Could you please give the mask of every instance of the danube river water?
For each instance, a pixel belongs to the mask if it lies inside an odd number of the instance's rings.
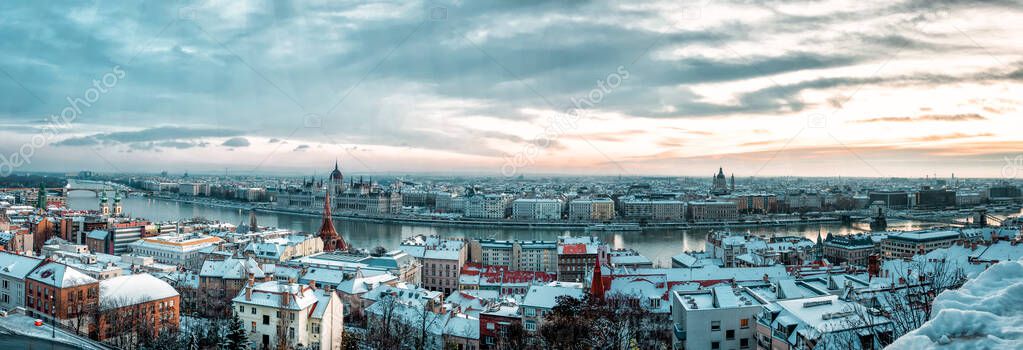
[[[402,223],[380,223],[335,219],[336,230],[355,247],[370,248],[381,246],[390,249],[397,248],[402,239],[419,234],[453,237],[464,237],[529,240],[553,240],[562,235],[585,235],[583,231],[558,229],[484,228],[471,228]],[[670,266],[670,257],[686,250],[703,250],[708,234],[713,230],[701,228],[685,230],[669,229],[647,230],[640,232],[606,232],[592,233],[617,248],[631,248],[646,256],[660,266]],[[122,200],[124,211],[135,217],[140,217],[153,221],[171,221],[188,218],[199,217],[237,224],[248,221],[248,210],[235,209],[157,199],[148,197],[128,197]],[[836,223],[820,225],[800,225],[773,227],[734,228],[733,231],[749,232],[763,236],[782,235],[796,235],[815,239],[818,231],[846,234],[868,230],[867,223],[846,225]],[[315,217],[278,213],[257,213],[258,225],[277,227],[313,233],[319,229],[320,219]],[[69,195],[69,206],[73,209],[98,209],[98,199],[91,191],[72,191]],[[890,224],[890,229],[903,230],[925,228],[932,225],[911,221],[896,221]]]

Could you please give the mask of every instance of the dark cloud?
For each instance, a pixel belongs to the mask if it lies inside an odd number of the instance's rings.
[[[250,145],[249,139],[242,137],[234,137],[224,141],[221,146],[232,147],[246,147]]]
[[[239,131],[227,129],[205,128],[171,127],[157,127],[134,131],[102,133],[86,136],[69,138],[55,144],[58,145],[69,146],[90,145],[101,143],[134,143],[154,141],[179,140],[197,139],[211,137],[224,137],[240,135]]]
[[[298,146],[294,149],[292,150],[295,152],[300,152],[306,150],[310,148],[310,146],[305,144],[303,144]]]

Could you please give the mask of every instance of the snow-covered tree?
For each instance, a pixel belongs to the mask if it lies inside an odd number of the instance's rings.
[[[229,321],[226,334],[222,341],[220,346],[221,350],[246,350],[250,348],[250,343],[245,330],[244,325],[238,316],[234,314]]]

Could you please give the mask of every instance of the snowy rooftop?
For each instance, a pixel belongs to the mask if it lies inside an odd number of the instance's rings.
[[[226,279],[247,279],[249,272],[253,274],[254,278],[262,278],[266,275],[259,264],[254,260],[250,258],[246,259],[231,258],[223,260],[208,260],[204,261],[200,271],[200,276],[205,277],[216,277]]]
[[[166,282],[149,274],[138,274],[115,277],[100,282],[100,298],[105,306],[116,307],[128,306],[122,302],[129,302],[131,305],[178,296],[179,294],[175,289]]]
[[[233,299],[233,302],[277,308],[284,308],[292,310],[304,310],[316,303],[318,299],[315,295],[315,291],[307,286],[292,283],[288,283],[277,281],[267,281],[269,282],[256,283],[252,288],[251,299],[246,299],[246,291],[243,287],[238,296]],[[287,304],[282,303],[285,294],[287,294]]]
[[[936,240],[955,239],[960,236],[960,232],[957,230],[937,230],[908,231],[904,232],[895,232],[888,234],[888,239],[892,239],[910,241],[929,241]]]
[[[358,277],[343,281],[337,287],[338,292],[341,292],[349,294],[362,294],[368,292],[380,284],[389,283],[397,280],[397,277],[388,273],[386,273],[367,277],[366,276]]]
[[[64,288],[78,286],[98,282],[97,280],[66,265],[54,262],[49,262],[39,267],[30,273],[27,278],[60,288]]]
[[[0,251],[0,275],[11,277],[20,280],[24,279],[35,267],[42,263],[41,259],[5,252]]]
[[[557,297],[562,296],[567,296],[575,298],[583,298],[584,292],[581,288],[577,288],[556,286],[532,286],[527,292],[521,304],[523,306],[543,308],[550,309],[557,305]]]
[[[693,291],[677,291],[673,293],[684,309],[692,311],[699,310],[725,309],[751,307],[763,305],[758,298],[745,288],[739,287],[738,288],[727,285],[721,285],[708,289]]]

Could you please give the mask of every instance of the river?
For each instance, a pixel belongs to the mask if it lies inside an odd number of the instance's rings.
[[[336,230],[354,247],[369,248],[380,246],[390,249],[397,248],[402,239],[419,234],[458,237],[490,238],[506,240],[553,240],[566,234],[583,235],[583,232],[559,229],[478,228],[435,226],[404,223],[380,223],[335,219]],[[703,228],[685,230],[669,229],[647,230],[640,232],[602,232],[593,234],[617,248],[631,248],[649,258],[658,266],[670,266],[670,257],[686,250],[703,250],[707,236],[713,230]],[[124,211],[135,217],[140,217],[153,221],[171,221],[188,218],[199,217],[237,224],[248,221],[248,210],[235,209],[141,197],[128,197],[122,200]],[[867,223],[850,225],[835,223],[820,225],[800,225],[773,227],[737,228],[732,229],[766,236],[777,235],[796,235],[815,239],[819,229],[825,233],[846,234],[869,230]],[[315,217],[278,213],[257,213],[258,224],[306,232],[314,232],[319,229],[320,219]],[[98,209],[98,198],[90,191],[73,191],[69,194],[68,206],[73,209]],[[919,222],[895,220],[888,225],[890,229],[899,230],[920,229],[934,225]]]

